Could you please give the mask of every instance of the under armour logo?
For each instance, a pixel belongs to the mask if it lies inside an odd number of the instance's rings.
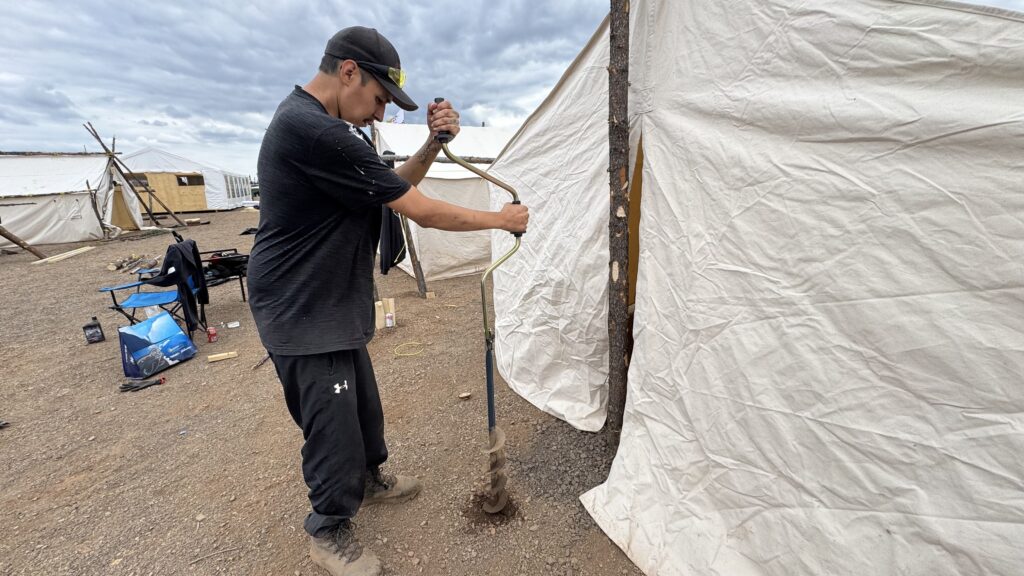
[[[336,383],[334,386],[334,390],[335,394],[340,394],[343,389],[348,391],[349,386],[346,379],[345,379],[344,384],[340,384]]]

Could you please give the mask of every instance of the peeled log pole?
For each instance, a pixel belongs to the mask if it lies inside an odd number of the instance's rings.
[[[420,298],[426,298],[427,288],[425,280],[414,242],[411,232],[407,217],[401,214],[400,218],[405,237],[407,250],[411,260],[418,289]]]
[[[100,145],[112,162],[112,165],[122,178],[124,185],[128,187],[135,195],[146,210],[152,223],[157,224],[158,222],[151,209],[151,206],[146,206],[144,201],[141,196],[129,180],[127,174],[131,172],[128,167],[115,155],[112,149],[106,146],[91,123],[86,123],[84,126]],[[169,215],[182,227],[188,226],[144,183],[145,190],[149,193],[151,200],[154,199],[164,208],[165,212]]]
[[[29,245],[17,236],[2,226],[0,226],[0,236],[2,236],[8,240],[34,255],[39,259],[45,259],[47,256]]]
[[[494,162],[494,158],[488,157],[462,156],[461,158],[467,162],[473,164],[490,164]],[[413,156],[405,155],[382,154],[381,157],[385,162],[406,162]],[[455,162],[447,158],[436,158],[432,163],[449,163],[454,164]]]
[[[629,187],[630,183],[628,166],[629,154],[628,97],[629,34],[628,0],[611,0],[609,86],[609,180],[610,184],[609,223],[609,288],[608,307],[609,361],[609,399],[606,431],[612,436],[611,450],[616,451],[622,426],[626,396],[627,376],[630,352],[627,348],[629,275]]]

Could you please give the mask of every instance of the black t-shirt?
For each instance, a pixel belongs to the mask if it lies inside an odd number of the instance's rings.
[[[298,86],[280,105],[264,136],[257,165],[260,188],[260,220],[248,267],[250,306],[262,341],[268,352],[284,355],[306,355],[361,347],[370,341],[374,333],[373,266],[380,231],[381,205],[401,197],[411,185],[395,174],[361,138],[350,131],[350,124],[328,115],[321,103]]]

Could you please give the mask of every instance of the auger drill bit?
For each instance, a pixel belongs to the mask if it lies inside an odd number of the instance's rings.
[[[488,323],[487,302],[487,278],[518,250],[521,244],[521,233],[512,233],[515,238],[513,247],[506,253],[491,264],[484,272],[481,278],[481,296],[485,345],[486,388],[487,394],[488,426],[488,448],[485,452],[488,458],[485,472],[488,478],[488,488],[487,497],[482,507],[486,513],[497,514],[505,508],[508,502],[506,487],[508,479],[505,472],[506,460],[504,448],[505,444],[505,434],[496,424],[493,369],[494,357],[494,334]],[[445,154],[450,160],[507,191],[512,195],[512,204],[521,204],[516,191],[507,184],[461,159],[450,151],[447,144],[453,136],[446,132],[439,132],[437,138]],[[444,98],[435,98],[435,102],[441,103]]]

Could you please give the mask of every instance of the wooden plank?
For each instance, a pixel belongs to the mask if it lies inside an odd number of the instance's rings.
[[[94,249],[94,246],[86,246],[42,259],[29,263],[35,265],[43,263],[52,263],[64,260],[74,256]]]
[[[385,317],[384,306],[383,302],[379,300],[375,302],[375,326],[377,330],[385,328]]]
[[[208,355],[208,363],[211,363],[233,358],[237,358],[238,354],[235,350],[230,352]]]
[[[207,202],[204,185],[182,186],[178,184],[178,174],[196,176],[201,174],[193,173],[146,172],[145,174],[148,186],[159,199],[171,210],[177,213],[207,211]],[[154,213],[169,213],[165,210],[161,211],[160,207],[152,206]]]

